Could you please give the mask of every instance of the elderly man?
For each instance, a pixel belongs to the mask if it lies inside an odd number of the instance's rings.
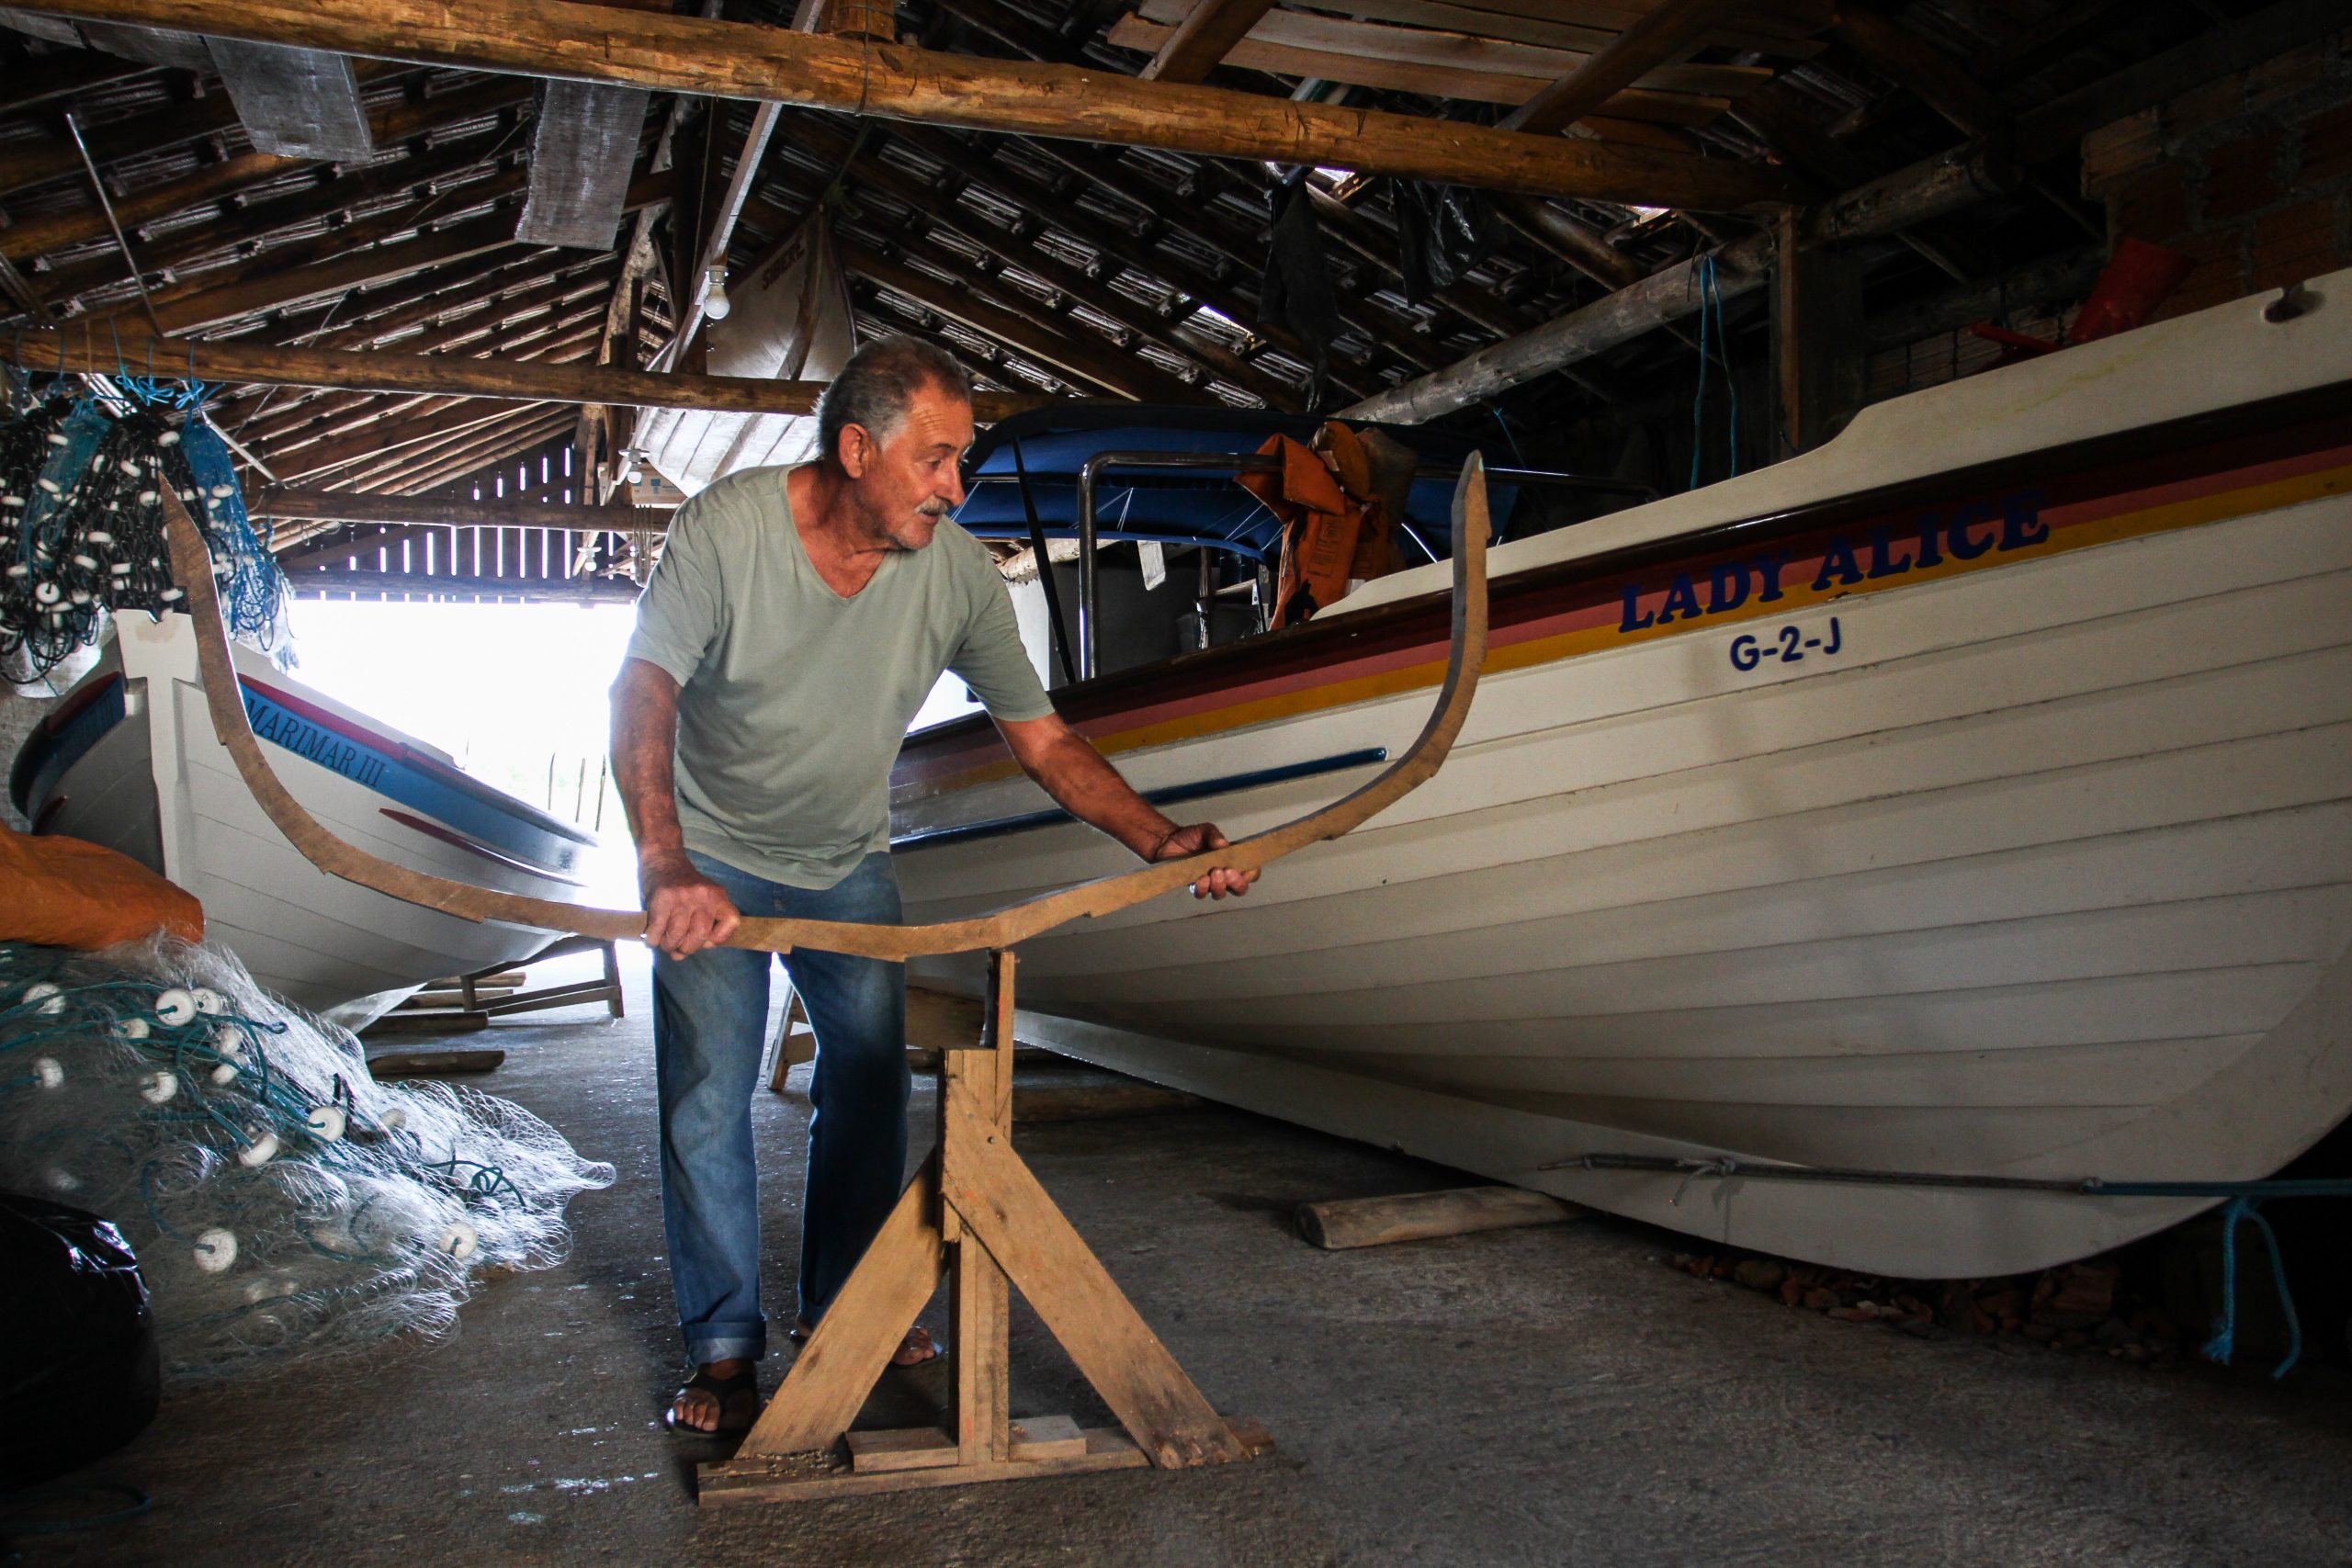
[[[888,851],[887,775],[906,728],[944,670],[954,671],[979,696],[1020,765],[1066,808],[1152,862],[1225,845],[1213,824],[1177,825],[1139,796],[1053,709],[1019,641],[1011,601],[986,549],[945,516],[964,497],[958,465],[974,436],[968,379],[953,359],[918,340],[894,336],[855,353],[820,403],[820,459],[798,468],[751,469],[717,481],[677,512],[613,694],[613,766],[636,841],[653,969],[664,1218],[670,1268],[692,1373],[664,1417],[673,1428],[706,1432],[745,1428],[757,1412],[755,1364],[766,1348],[750,1099],[764,1042],[770,955],[724,946],[743,915],[889,923],[902,917]],[[801,949],[785,961],[817,1036],[795,1337],[815,1325],[887,1217],[902,1182],[907,1141],[902,965]],[[1245,893],[1257,873],[1216,869],[1195,885],[1196,897]],[[898,1355],[908,1365],[938,1353],[918,1328]]]

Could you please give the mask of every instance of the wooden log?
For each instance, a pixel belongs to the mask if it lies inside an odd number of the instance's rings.
[[[365,353],[154,337],[125,318],[120,326],[121,354],[118,355],[113,336],[81,331],[28,330],[0,338],[0,356],[37,371],[114,373],[125,365],[167,377],[187,372],[204,380],[447,395],[565,403],[616,403],[725,412],[806,414],[813,412],[825,383],[640,372],[608,366],[523,364],[378,352]],[[976,416],[988,423],[1053,400],[1009,394],[978,393],[974,398]]]
[[[1339,167],[1457,184],[1705,209],[1792,198],[1801,193],[1779,171],[1599,142],[1498,131],[1467,123],[1315,104],[1044,63],[1012,62],[808,34],[713,18],[645,16],[560,0],[484,0],[458,8],[430,0],[44,0],[58,14],[272,41],[435,65],[610,83],[1034,135]]]
[[[1548,1195],[1506,1186],[1487,1186],[1304,1204],[1295,1212],[1295,1226],[1302,1239],[1329,1251],[1448,1236],[1479,1231],[1557,1223],[1589,1216],[1591,1212]]]

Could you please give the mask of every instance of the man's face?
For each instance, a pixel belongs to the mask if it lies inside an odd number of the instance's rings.
[[[904,419],[886,440],[877,443],[865,426],[850,425],[841,432],[839,457],[851,480],[850,495],[863,532],[875,547],[920,551],[931,543],[939,522],[965,498],[957,462],[974,440],[974,424],[969,402],[933,384],[917,390]]]

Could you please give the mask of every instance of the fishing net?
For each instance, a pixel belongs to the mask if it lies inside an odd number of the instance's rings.
[[[266,995],[226,951],[162,938],[95,954],[0,942],[0,1186],[67,1202],[113,1220],[140,1258],[150,1285],[166,1371],[179,1378],[225,1378],[401,1340],[434,1340],[455,1331],[458,1308],[488,1269],[538,1269],[560,1260],[569,1242],[562,1209],[575,1192],[611,1184],[613,1167],[580,1157],[558,1132],[519,1106],[459,1087],[374,1082],[354,1037]]]
[[[20,389],[0,418],[0,677],[28,684],[101,636],[107,613],[140,609],[157,615],[180,604],[185,593],[173,582],[160,502],[165,487],[175,492],[205,533],[232,634],[266,649],[278,636],[284,615],[286,585],[267,546],[249,521],[224,439],[201,412],[202,386],[181,388],[125,376],[122,395],[34,398]]]

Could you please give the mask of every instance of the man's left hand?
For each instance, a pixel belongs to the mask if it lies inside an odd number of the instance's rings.
[[[1155,863],[1181,859],[1207,851],[1227,847],[1228,840],[1213,823],[1197,823],[1179,828],[1161,841],[1152,858]],[[1228,896],[1244,896],[1261,874],[1257,869],[1216,868],[1191,884],[1196,898],[1206,897],[1221,899]]]

